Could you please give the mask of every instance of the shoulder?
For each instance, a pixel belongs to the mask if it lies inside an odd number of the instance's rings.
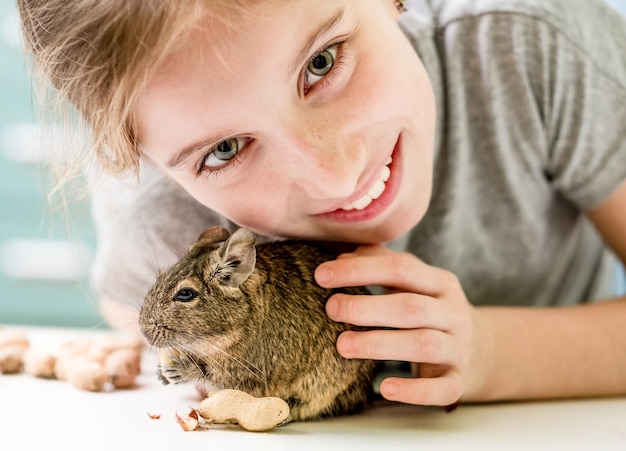
[[[89,169],[88,179],[90,183],[91,211],[97,237],[97,248],[92,268],[91,281],[97,295],[130,305],[138,305],[160,271],[177,261],[204,230],[211,225],[229,226],[228,221],[198,203],[179,186],[148,164],[142,164],[139,178],[133,175],[125,178],[119,178],[104,174],[98,166]]]
[[[163,248],[161,254],[166,254],[168,262],[184,253],[206,227],[214,225],[232,226],[229,222],[196,201],[177,184],[146,162],[141,164],[139,177],[132,175],[126,178],[118,178],[104,175],[99,182],[91,187],[91,203],[92,213],[97,230],[100,247],[112,246],[122,251],[127,251],[129,246],[119,246],[123,242],[131,242],[138,249],[143,249],[148,258],[157,248]]]
[[[599,58],[612,56],[606,52],[615,52],[619,49],[621,59],[624,59],[623,49],[626,44],[626,18],[602,0],[430,0],[428,2],[436,29],[440,31],[463,22],[499,22],[513,23],[518,27],[527,26],[531,27],[544,26],[573,43],[584,52],[597,54]]]
[[[431,0],[427,2],[438,24],[442,26],[461,20],[466,20],[483,16],[514,15],[536,19],[566,30],[583,29],[596,26],[600,22],[611,21],[617,24],[620,22],[620,15],[602,0]]]
[[[602,0],[409,0],[418,12],[429,15],[431,31],[441,46],[445,42],[446,47],[453,45],[459,49],[477,46],[487,49],[498,49],[502,41],[508,41],[516,53],[532,52],[533,59],[541,55],[549,60],[564,52],[571,54],[572,60],[584,61],[618,83],[622,88],[626,86],[626,17]]]

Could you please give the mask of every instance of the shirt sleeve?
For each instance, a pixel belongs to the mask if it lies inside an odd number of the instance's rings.
[[[176,262],[204,230],[215,225],[220,225],[232,230],[234,224],[198,203],[177,184],[149,165],[142,164],[140,178],[117,179],[105,176],[99,177],[91,185],[91,208],[97,236],[96,252],[91,273],[92,288],[99,297],[107,297],[122,304],[139,308],[160,271]]]
[[[544,23],[536,37],[536,50],[540,51],[541,79],[545,86],[539,99],[545,121],[548,153],[546,157],[546,173],[554,188],[581,210],[588,210],[598,205],[626,180],[626,50],[626,19],[600,1],[588,1],[584,8],[562,9],[565,16],[553,21],[549,27]]]

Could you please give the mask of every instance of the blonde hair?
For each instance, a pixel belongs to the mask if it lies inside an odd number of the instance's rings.
[[[84,155],[94,156],[106,172],[115,174],[138,169],[140,156],[134,110],[143,87],[169,54],[185,37],[186,32],[211,10],[220,12],[221,20],[228,20],[228,12],[243,11],[251,5],[250,0],[32,0],[18,0],[19,12],[27,49],[32,54],[37,72],[53,86],[61,101],[69,102],[79,114],[78,118],[89,130],[89,145]]]

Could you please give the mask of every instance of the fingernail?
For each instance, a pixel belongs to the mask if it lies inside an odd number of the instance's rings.
[[[319,283],[323,283],[327,282],[331,280],[333,276],[333,272],[331,268],[327,267],[328,266],[321,265],[316,269],[315,273],[315,277],[318,282]]]
[[[339,354],[345,358],[349,358],[353,357],[352,352],[353,345],[351,340],[349,334],[343,333],[338,336],[337,342],[337,347]]]
[[[328,316],[332,319],[336,317],[339,312],[339,307],[336,300],[332,297],[327,301],[326,306],[326,312]]]
[[[383,396],[392,398],[399,394],[400,388],[398,384],[394,382],[388,381],[383,381],[383,382],[380,389]]]

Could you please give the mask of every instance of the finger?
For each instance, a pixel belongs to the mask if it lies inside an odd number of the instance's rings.
[[[380,392],[382,396],[389,400],[418,405],[429,405],[448,406],[458,402],[462,394],[462,384],[459,375],[453,371],[440,377],[434,378],[404,378],[390,377],[383,380],[380,387]]]
[[[360,245],[352,251],[343,253],[338,255],[336,259],[353,258],[357,256],[364,256],[383,255],[392,253],[396,252],[386,247],[378,245]]]
[[[387,247],[380,245],[360,245],[351,253],[362,256],[387,255],[399,252]]]
[[[376,255],[358,255],[351,258],[344,258],[323,263],[316,268],[315,275],[317,283],[324,287],[331,288],[354,286],[379,285],[393,287],[401,291],[408,291],[433,296],[441,294],[454,284],[458,285],[458,281],[452,273],[439,268],[428,265],[419,259],[409,254],[394,252]]]
[[[447,313],[447,305],[431,297],[410,293],[401,292],[383,295],[351,295],[339,293],[330,297],[326,305],[326,312],[332,320],[361,326],[376,327],[387,327],[403,329],[429,328],[447,331],[451,328],[451,323],[453,316]]]
[[[393,330],[347,331],[339,335],[337,342],[337,349],[340,355],[346,358],[354,358],[378,360],[390,360],[416,362],[435,364],[450,364],[458,359],[458,346],[453,346],[453,340],[444,332],[432,329],[425,329],[407,330],[397,329]]]

